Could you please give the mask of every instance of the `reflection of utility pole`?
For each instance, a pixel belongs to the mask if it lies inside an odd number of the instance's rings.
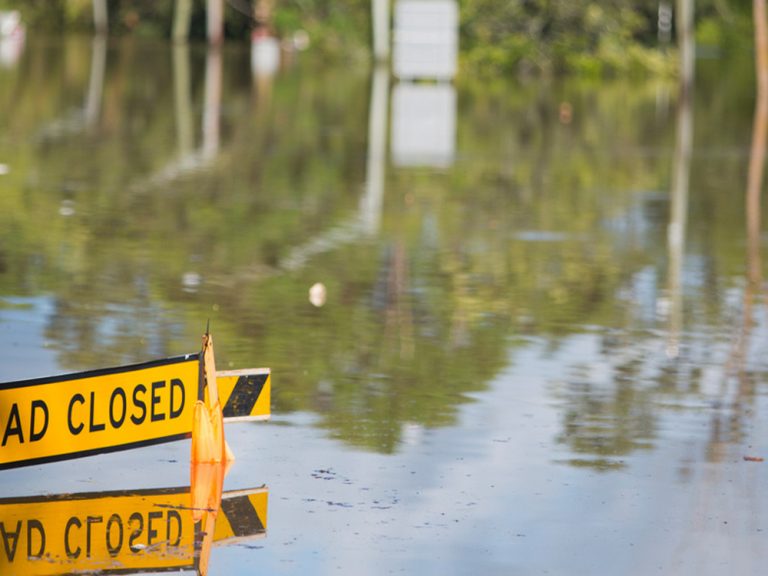
[[[213,158],[218,152],[220,140],[220,113],[222,90],[222,54],[220,48],[213,47],[208,50],[206,61],[205,88],[202,133],[203,138],[202,147],[202,155],[204,160]]]
[[[371,92],[368,129],[368,147],[365,188],[359,202],[359,212],[330,229],[309,239],[306,243],[293,249],[278,267],[288,270],[296,270],[304,266],[309,259],[318,254],[329,252],[342,245],[358,241],[362,236],[378,234],[381,224],[383,201],[385,190],[389,87],[390,79],[388,65],[378,65],[374,70],[371,83]]]
[[[384,331],[383,340],[390,343],[381,349],[382,355],[387,350],[399,345],[399,356],[401,360],[412,360],[415,352],[415,332],[413,308],[407,293],[410,287],[410,279],[408,273],[409,260],[408,252],[402,239],[396,242],[385,262],[386,271],[385,282],[383,286],[377,286],[376,291],[382,290],[383,303],[385,307],[384,314]]]
[[[145,191],[149,188],[164,186],[191,171],[203,169],[215,160],[220,148],[220,113],[222,93],[222,55],[220,47],[209,47],[206,60],[204,95],[202,123],[202,144],[196,149],[194,145],[194,136],[190,73],[189,46],[185,43],[175,45],[173,50],[174,76],[174,98],[178,147],[178,156],[164,166],[147,177],[133,183],[131,189]]]
[[[48,122],[40,131],[40,138],[45,140],[59,138],[65,135],[78,133],[90,130],[97,126],[101,115],[107,56],[107,38],[103,35],[95,35],[92,40],[90,74],[83,101],[83,106],[64,117]]]
[[[373,235],[378,231],[380,225],[386,173],[386,152],[389,85],[389,68],[385,65],[377,65],[374,71],[372,79],[368,131],[368,146],[365,193],[360,204],[361,219],[367,232]]]
[[[105,74],[107,41],[105,35],[97,35],[93,37],[92,46],[92,56],[89,85],[85,105],[84,118],[86,127],[91,128],[98,122],[100,114]]]
[[[677,26],[680,42],[681,76],[676,128],[676,134],[672,188],[671,193],[671,213],[668,231],[670,307],[669,336],[667,347],[667,357],[676,358],[679,354],[679,340],[683,322],[682,276],[687,219],[690,167],[692,148],[693,122],[692,113],[693,68],[695,49],[692,26],[693,20],[692,0],[678,0],[678,15]]]
[[[180,43],[173,46],[174,92],[176,119],[177,139],[180,159],[185,159],[192,155],[194,143],[193,120],[191,98],[190,66],[189,61],[189,46],[185,43]]]

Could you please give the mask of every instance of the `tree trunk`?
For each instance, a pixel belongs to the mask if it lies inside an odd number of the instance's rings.
[[[768,129],[768,24],[766,20],[766,0],[753,0],[753,10],[755,37],[757,93],[749,167],[746,200],[748,247],[748,275],[751,285],[761,284],[761,272],[759,248],[760,244],[761,214],[761,194]]]
[[[254,30],[257,35],[271,35],[272,31],[272,16],[274,8],[274,0],[256,0],[253,14],[255,23]]]
[[[186,42],[189,36],[190,25],[192,9],[192,0],[176,0],[176,7],[174,15],[173,34],[173,38],[174,42]]]

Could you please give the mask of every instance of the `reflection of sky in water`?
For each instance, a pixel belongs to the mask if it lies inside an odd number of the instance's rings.
[[[60,371],[56,359],[56,352],[48,347],[45,336],[45,328],[53,312],[53,304],[50,298],[42,296],[34,298],[3,298],[0,302],[0,330],[3,334],[0,338],[0,365],[2,365],[2,381],[8,381],[40,377],[54,374]]]
[[[760,513],[751,504],[762,472],[737,458],[716,468],[702,461],[709,414],[705,411],[662,411],[655,449],[623,456],[628,466],[617,472],[603,473],[562,464],[572,456],[566,446],[553,443],[560,429],[560,414],[549,393],[558,380],[567,377],[564,359],[595,358],[595,347],[590,337],[574,337],[554,359],[535,343],[514,357],[514,364],[463,409],[459,426],[425,431],[419,443],[406,445],[393,457],[336,447],[307,426],[312,419],[298,414],[260,431],[237,427],[229,437],[240,459],[228,481],[242,482],[250,470],[262,469],[271,491],[269,540],[263,559],[267,571],[336,573],[337,568],[385,573],[405,567],[407,572],[441,573],[448,567],[498,573],[520,565],[527,574],[550,569],[553,573],[583,574],[602,573],[645,574],[661,565],[671,569],[677,560],[705,571],[724,559],[746,569],[764,555],[739,556],[759,541]],[[248,551],[238,550],[218,558],[227,573],[248,557]],[[703,496],[715,492],[708,483],[717,483],[718,501],[708,503]]]

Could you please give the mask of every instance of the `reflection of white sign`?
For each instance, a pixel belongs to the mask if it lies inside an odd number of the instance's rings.
[[[454,86],[447,84],[398,84],[393,88],[392,103],[392,128],[391,143],[393,164],[400,166],[428,166],[447,167],[453,163],[455,151],[456,123],[456,96]]]
[[[455,76],[457,64],[458,42],[458,7],[455,0],[397,0],[394,18],[395,23],[393,57],[393,74],[401,79],[418,78],[450,79]]]

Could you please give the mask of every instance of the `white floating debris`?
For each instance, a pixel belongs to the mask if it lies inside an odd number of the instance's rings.
[[[6,164],[0,163],[0,175],[6,175],[10,173],[10,167]]]
[[[199,287],[201,283],[201,277],[199,273],[193,272],[188,272],[183,274],[182,279],[182,283],[183,289],[187,292],[196,292]]]
[[[309,300],[314,306],[318,307],[322,307],[326,303],[327,293],[326,287],[321,283],[315,283],[309,290]]]
[[[64,200],[61,204],[59,210],[59,215],[66,217],[72,216],[76,213],[75,207],[75,203],[71,200]]]

